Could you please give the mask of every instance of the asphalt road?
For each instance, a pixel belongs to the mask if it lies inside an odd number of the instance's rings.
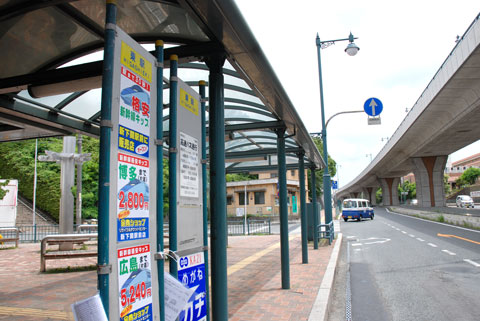
[[[375,220],[341,222],[341,228],[344,238],[337,271],[329,316],[330,320],[380,321],[395,320],[434,320],[438,321],[445,320],[480,321],[480,231],[473,231],[387,212],[382,208],[375,208]]]

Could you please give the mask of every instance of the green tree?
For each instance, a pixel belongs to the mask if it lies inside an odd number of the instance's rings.
[[[412,199],[416,198],[416,183],[412,183],[408,181],[404,181],[404,183],[403,184],[399,184],[398,188],[398,192],[399,196],[402,196],[402,192],[406,192],[408,193],[405,198],[406,199]]]
[[[377,204],[381,204],[381,203],[383,199],[382,189],[380,188],[378,188],[375,195],[376,197],[376,202]]]
[[[0,183],[0,200],[2,200],[8,192],[8,190],[3,189],[3,186],[7,186],[9,182],[9,180],[4,181],[6,182]]]
[[[226,174],[226,182],[245,181],[258,179],[258,175],[253,175],[240,173],[238,173],[233,174]]]
[[[5,179],[14,178],[18,180],[19,187],[19,193],[28,199],[33,200],[33,188],[35,160],[35,140],[26,140],[24,141],[5,142],[0,144],[0,173],[0,177]],[[53,217],[58,219],[60,192],[59,184],[60,182],[60,166],[53,162],[37,162],[37,197],[36,201],[37,207],[51,214]],[[58,138],[44,138],[38,140],[38,154],[42,155],[46,149],[58,152],[62,151],[62,140]]]
[[[451,193],[451,187],[448,181],[449,177],[448,175],[444,174],[444,189],[445,195],[447,195]]]
[[[316,170],[315,175],[316,179],[316,195],[319,196],[323,194],[323,178],[324,170]],[[328,171],[332,179],[336,174],[336,162],[328,154]],[[323,159],[323,143],[321,137],[312,137],[312,141],[313,140]],[[311,174],[309,169],[308,174],[308,186],[310,193],[309,197],[312,197],[311,193],[312,189]]]
[[[480,169],[478,168],[471,167],[464,171],[460,177],[460,179],[464,182],[469,185],[474,185],[477,179],[480,175]]]

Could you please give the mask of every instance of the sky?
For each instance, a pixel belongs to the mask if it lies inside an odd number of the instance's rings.
[[[454,47],[457,35],[462,36],[480,11],[480,0],[447,1],[443,0],[390,1],[386,0],[336,1],[303,0],[299,1],[271,0],[235,0],[241,12],[309,132],[321,132],[321,116],[317,54],[315,39],[318,32],[321,41],[347,38],[350,32],[359,39],[354,41],[360,48],[359,54],[352,57],[343,52],[349,41],[339,42],[321,51],[321,61],[326,119],[341,111],[362,110],[367,98],[376,97],[382,101],[381,125],[368,125],[366,113],[339,115],[332,119],[327,128],[327,143],[329,155],[338,163],[338,179],[340,187],[344,186],[356,177],[375,157],[400,124],[449,54]],[[450,155],[450,161],[456,161],[480,151],[480,141]]]

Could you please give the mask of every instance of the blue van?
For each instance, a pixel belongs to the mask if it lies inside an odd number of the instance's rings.
[[[369,218],[373,221],[374,215],[374,211],[372,207],[370,207],[369,201],[365,199],[345,199],[342,204],[342,216],[345,222],[349,219],[355,219],[359,221],[363,218]]]

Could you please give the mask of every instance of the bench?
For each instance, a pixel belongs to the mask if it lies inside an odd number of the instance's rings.
[[[79,250],[59,251],[61,250],[47,252],[48,245],[60,245],[66,243],[83,244],[83,243],[91,240],[98,239],[98,234],[94,233],[89,234],[70,234],[48,235],[42,239],[41,244],[40,271],[45,273],[46,269],[46,260],[57,259],[81,258],[84,257],[96,257],[98,252],[95,250]]]
[[[334,237],[334,228],[333,221],[330,221],[332,222],[326,224],[322,224],[318,225],[318,235],[319,239],[327,239],[329,240],[329,244],[330,246],[333,241]]]
[[[15,242],[15,247],[18,247],[19,239],[19,229],[17,228],[0,228],[0,235],[2,235],[2,237],[0,239],[0,243],[2,244],[6,242]],[[15,232],[15,236],[13,237],[10,236],[8,237],[3,236],[2,233],[12,234],[12,232]]]

